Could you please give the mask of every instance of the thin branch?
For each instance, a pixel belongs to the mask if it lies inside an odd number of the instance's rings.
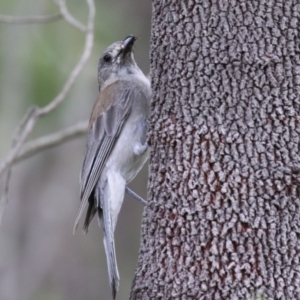
[[[10,166],[16,157],[24,143],[27,137],[32,130],[37,120],[37,108],[29,108],[25,115],[27,117],[22,119],[27,119],[26,124],[25,123],[24,125],[22,120],[18,126],[17,125],[17,130],[19,133],[18,139],[15,145],[12,145],[12,147],[9,153],[5,159],[3,161],[0,166],[0,177]]]
[[[60,12],[65,20],[74,27],[83,32],[85,32],[87,31],[87,27],[85,26],[71,15],[67,7],[66,2],[65,0],[53,0],[53,2],[57,4],[60,10]]]
[[[16,16],[0,15],[0,22],[5,23],[20,25],[21,24],[27,24],[44,23],[48,23],[57,21],[62,19],[62,14],[61,12],[56,14],[51,15],[39,16],[17,17]]]
[[[94,35],[93,28],[94,24],[95,8],[93,0],[86,0],[89,6],[90,10],[88,23],[87,27],[85,43],[85,47],[81,57],[77,64],[71,73],[61,92],[57,96],[53,101],[43,108],[39,109],[39,117],[49,113],[57,107],[65,98],[67,94],[73,85],[80,72],[81,72],[87,61],[91,53],[93,45]],[[1,175],[1,168],[0,173]]]
[[[66,129],[64,129],[55,133],[44,136],[31,141],[26,143],[22,148],[22,149],[16,158],[14,162],[19,162],[40,152],[46,149],[57,146],[68,141],[75,139],[87,133],[88,121],[82,121]]]
[[[82,121],[68,128],[55,133],[37,139],[24,144],[21,151],[15,159],[13,163],[17,163],[46,149],[59,145],[68,141],[76,138],[86,133],[87,129],[88,123],[87,121]],[[8,202],[9,185],[11,177],[12,169],[12,164],[9,164],[8,168],[5,181],[5,185],[4,192],[0,200],[0,226],[1,224],[4,210]],[[12,146],[17,142],[16,138],[18,134],[19,128],[17,128],[13,139]],[[30,117],[30,110],[25,116],[18,127],[28,118]]]
[[[38,119],[49,113],[59,106],[66,97],[67,93],[69,92],[75,81],[85,65],[92,51],[94,34],[93,29],[94,23],[95,9],[94,0],[86,0],[89,10],[88,22],[87,26],[84,50],[78,62],[74,68],[65,84],[62,89],[60,93],[48,105],[43,108],[38,108],[34,110],[31,116],[25,125],[21,132],[17,143],[11,150],[7,156],[3,161],[0,166],[0,178],[4,173],[14,161],[18,155],[24,143],[28,136],[32,131]],[[62,16],[65,18],[65,15]]]
[[[34,112],[36,108],[32,106],[27,111],[19,123],[13,134],[11,146],[11,148],[14,148],[18,141],[19,136],[21,135],[21,131],[24,126],[30,119]],[[12,165],[9,165],[8,168],[5,181],[5,185],[4,192],[1,198],[0,205],[0,226],[1,224],[2,218],[5,206],[7,205],[8,201],[9,186],[11,177],[12,169]]]
[[[3,213],[6,206],[8,202],[9,185],[11,176],[11,166],[8,170],[6,177],[5,184],[4,192],[1,198],[0,203],[0,225],[1,225]]]
[[[34,113],[38,108],[38,107],[33,105],[29,107],[19,123],[14,131],[12,141],[12,147],[14,147],[14,144],[15,146],[18,140],[18,137],[21,135],[22,131],[22,130],[28,121],[32,116]]]

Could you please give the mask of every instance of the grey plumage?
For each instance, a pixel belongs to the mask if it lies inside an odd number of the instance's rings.
[[[114,300],[119,286],[119,277],[116,259],[114,241],[114,232],[119,212],[123,201],[126,184],[132,180],[140,170],[148,157],[146,136],[147,130],[147,122],[150,98],[150,85],[147,79],[135,63],[131,50],[135,40],[134,36],[129,36],[122,42],[117,42],[108,47],[100,58],[98,70],[99,95],[92,112],[89,125],[87,146],[81,174],[80,184],[81,188],[81,201],[74,228],[75,230],[86,206],[88,207],[83,229],[86,233],[93,217],[97,214],[99,224],[104,230],[104,244],[108,266],[109,279]]]

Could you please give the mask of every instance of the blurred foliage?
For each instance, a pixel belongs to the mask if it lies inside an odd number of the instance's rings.
[[[83,236],[80,231],[72,237],[72,227],[79,203],[78,180],[86,140],[83,138],[54,149],[50,149],[17,165],[13,170],[9,204],[5,212],[3,223],[0,228],[0,300],[55,299],[110,299],[110,293],[105,256],[102,241],[102,232],[94,221],[88,236]],[[0,23],[0,160],[6,155],[14,129],[29,106],[33,104],[43,106],[50,102],[59,92],[82,53],[84,42],[84,35],[62,20],[52,23],[46,24],[16,25]],[[95,42],[92,56],[63,105],[39,122],[31,137],[39,136],[62,128],[88,118],[92,106],[97,94],[97,65],[99,55],[106,46],[131,34],[138,36],[135,52],[136,60],[145,73],[149,73],[149,62],[148,58],[150,34],[151,2],[134,0],[96,0]],[[128,298],[137,258],[142,207],[133,200],[126,198],[118,224],[116,233],[117,255],[121,280],[119,299]],[[19,16],[46,15],[58,12],[57,6],[50,0],[11,0],[0,2],[0,14]],[[67,4],[71,13],[82,22],[86,22],[88,10],[84,0],[68,0]],[[146,197],[147,167],[141,173],[131,186],[142,196]]]
[[[14,113],[19,120],[29,105],[34,104],[43,106],[50,102],[59,91],[70,72],[80,57],[83,48],[84,38],[83,34],[62,20],[48,24],[14,25],[0,23],[0,67],[1,88],[0,95],[0,109],[6,117],[8,116],[6,109],[11,113],[12,104]],[[148,54],[150,31],[150,5],[141,4],[137,1],[102,1],[96,0],[97,12],[95,26],[95,42],[93,54],[79,81],[89,80],[93,77],[96,83],[97,62],[99,54],[108,45],[115,41],[119,40],[132,33],[139,37],[136,59],[145,72],[149,72],[148,59]],[[52,14],[58,11],[56,6],[51,0],[37,1],[30,1],[13,0],[0,2],[0,14],[23,16]],[[70,10],[82,23],[86,21],[88,11],[84,1],[80,0],[67,1]],[[52,113],[55,122],[48,121],[42,128],[47,131],[61,126],[59,119],[55,119],[55,115],[63,113],[61,108]],[[12,101],[11,106],[3,105],[8,101]],[[2,128],[0,134],[0,138],[4,134],[2,130],[7,130]],[[51,129],[51,123],[55,125]],[[11,89],[13,89],[13,97]],[[62,105],[66,108],[66,104]]]

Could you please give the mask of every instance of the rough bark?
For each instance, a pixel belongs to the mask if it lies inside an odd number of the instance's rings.
[[[148,205],[144,212],[139,260],[130,299],[300,299],[300,205],[299,194],[300,74],[300,25],[299,21],[300,1],[282,0],[249,0],[245,1],[223,0],[172,0],[168,1],[154,0],[153,6],[151,61],[151,74],[153,94],[149,139],[151,146]]]

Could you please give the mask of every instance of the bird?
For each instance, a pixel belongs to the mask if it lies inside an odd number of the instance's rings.
[[[90,116],[86,150],[80,177],[80,204],[74,227],[74,232],[86,207],[87,211],[83,227],[83,231],[87,233],[90,224],[94,216],[97,215],[98,223],[103,230],[104,235],[103,239],[107,262],[109,279],[113,299],[115,300],[120,281],[115,251],[114,232],[121,207],[123,202],[125,191],[138,199],[137,195],[126,186],[137,174],[148,159],[149,149],[147,141],[148,119],[151,94],[150,82],[140,69],[135,61],[132,48],[137,38],[131,34],[122,41],[118,41],[109,46],[100,57],[98,65],[98,81],[99,93]]]

